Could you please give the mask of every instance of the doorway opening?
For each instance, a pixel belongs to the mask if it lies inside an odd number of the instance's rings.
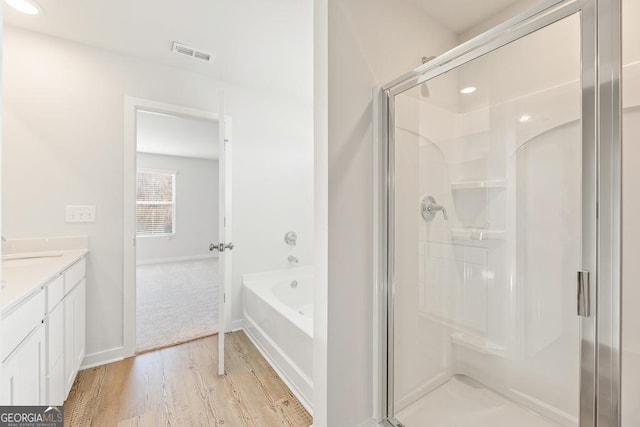
[[[222,253],[214,249],[225,227],[225,186],[230,186],[230,174],[226,174],[219,155],[230,138],[230,119],[226,116],[222,127],[219,114],[143,100],[127,99],[126,105],[125,182],[125,241],[133,241],[130,248],[125,248],[125,339],[127,353],[131,355],[170,346],[217,333],[224,328],[225,282],[220,262],[224,263]]]
[[[208,244],[217,240],[218,232],[219,141],[217,141],[218,121],[138,109],[136,118],[136,353],[165,347],[217,333],[218,295],[219,283],[217,253],[208,251]]]

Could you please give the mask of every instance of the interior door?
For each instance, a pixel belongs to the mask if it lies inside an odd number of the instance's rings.
[[[427,66],[423,78],[411,76],[387,89],[388,109],[388,226],[387,307],[387,423],[397,426],[443,425],[594,426],[595,405],[595,288],[590,282],[595,280],[596,179],[594,14],[593,2],[584,2],[531,18],[508,32],[496,31],[467,58],[437,58],[430,72]]]
[[[232,251],[234,246],[232,242],[231,195],[231,181],[232,171],[230,135],[225,117],[224,93],[220,91],[219,114],[219,131],[218,135],[219,147],[219,238],[218,243],[211,243],[210,250],[218,250],[219,280],[219,299],[218,322],[219,327],[218,338],[218,374],[223,375],[225,371],[225,333],[229,326],[231,301],[232,259]]]

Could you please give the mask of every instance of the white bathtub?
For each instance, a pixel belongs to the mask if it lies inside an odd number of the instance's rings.
[[[311,413],[311,400],[313,388],[312,376],[313,362],[313,272],[312,267],[297,267],[291,269],[244,275],[242,291],[245,330],[250,338],[304,406]]]

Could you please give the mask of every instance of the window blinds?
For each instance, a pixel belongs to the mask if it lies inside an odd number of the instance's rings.
[[[175,230],[175,173],[149,170],[138,170],[136,180],[136,235],[160,235],[173,234]]]

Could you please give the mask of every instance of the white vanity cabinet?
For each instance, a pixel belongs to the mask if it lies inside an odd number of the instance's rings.
[[[85,355],[86,315],[86,256],[78,258],[70,258],[71,266],[64,269],[69,263],[60,265],[45,276],[44,285],[39,285],[2,313],[1,341],[2,345],[0,380],[0,405],[63,405]]]

